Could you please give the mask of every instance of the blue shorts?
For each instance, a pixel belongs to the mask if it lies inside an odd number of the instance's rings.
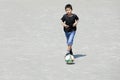
[[[68,46],[72,46],[73,44],[73,42],[76,31],[73,31],[69,32],[65,32],[65,35],[67,40],[67,44]]]

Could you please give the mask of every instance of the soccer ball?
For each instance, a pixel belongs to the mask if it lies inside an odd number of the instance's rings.
[[[70,54],[69,54],[65,56],[65,59],[66,63],[70,64],[74,62],[74,56]]]

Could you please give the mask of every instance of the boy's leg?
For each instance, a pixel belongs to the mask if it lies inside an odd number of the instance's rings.
[[[72,47],[70,50],[70,54],[73,55]]]
[[[72,48],[73,43],[75,34],[77,32],[73,31],[72,31],[69,36],[67,43],[68,43],[68,51],[71,52],[69,53],[73,55]]]
[[[67,50],[66,55],[71,54],[71,52],[72,46],[69,46],[69,44]]]
[[[70,54],[73,55],[72,48],[73,47],[68,45],[68,47],[67,52],[68,50]]]
[[[69,35],[70,37],[70,32],[65,32],[66,40],[67,45],[68,45]],[[67,56],[70,52],[70,48],[69,50],[70,46],[68,46],[66,54]]]
[[[72,46],[68,45],[68,49],[66,50],[70,51],[72,48]]]

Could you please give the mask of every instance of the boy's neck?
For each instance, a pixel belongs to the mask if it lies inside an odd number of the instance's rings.
[[[71,14],[67,14],[68,17],[72,17],[72,12]]]

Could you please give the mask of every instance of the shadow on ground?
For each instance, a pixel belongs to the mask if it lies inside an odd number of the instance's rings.
[[[75,58],[85,57],[87,55],[83,54],[74,54],[74,58],[77,59]]]

